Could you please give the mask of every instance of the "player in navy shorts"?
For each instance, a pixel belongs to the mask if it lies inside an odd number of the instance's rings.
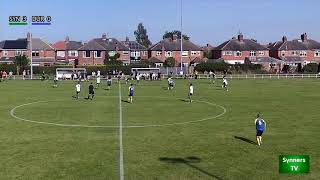
[[[255,119],[256,131],[256,139],[259,146],[262,144],[262,135],[264,131],[266,128],[266,122],[261,118],[259,114],[257,114],[257,118]]]
[[[128,102],[131,103],[132,103],[134,93],[134,89],[133,84],[130,84],[129,91],[129,97]]]

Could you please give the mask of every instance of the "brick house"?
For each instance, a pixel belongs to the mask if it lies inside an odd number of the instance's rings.
[[[32,42],[30,41],[31,39],[31,35],[29,32],[27,35],[28,47],[28,51],[30,52],[31,46],[32,44],[32,61],[33,66],[50,66],[54,64],[55,64],[55,49],[48,43],[42,39],[40,38],[32,38]],[[30,53],[27,54],[29,54],[30,57]]]
[[[214,59],[223,59],[226,63],[233,64],[242,64],[244,63],[246,59],[253,60],[260,57],[269,57],[269,52],[268,48],[260,44],[255,40],[251,39],[244,39],[244,36],[240,33],[237,38],[233,38],[227,41],[226,41],[215,48],[213,49],[212,54]]]
[[[52,46],[55,48],[56,54],[55,58],[56,58],[57,63],[73,65],[77,65],[78,63],[78,49],[82,46],[82,42],[74,41],[70,41],[68,36],[64,41],[59,41],[53,44]]]
[[[117,54],[117,53],[121,56],[117,59],[121,61],[125,64],[130,64],[130,57],[129,48],[128,48],[123,44],[121,42],[114,38],[107,38],[106,34],[103,34],[101,38],[97,38],[90,41],[78,49],[79,55],[79,65],[102,65],[106,56],[113,56]]]
[[[16,56],[23,55],[28,56],[28,41],[25,39],[18,39],[16,40],[5,40],[0,42],[0,63],[5,63],[9,64],[14,63],[14,59]]]
[[[148,58],[148,50],[147,48],[136,41],[130,41],[128,37],[127,37],[125,41],[120,41],[128,48],[129,48],[130,55],[130,59],[131,63],[134,62],[136,62],[142,60],[147,60]]]
[[[319,63],[320,61],[320,43],[314,40],[310,39],[308,39],[307,33],[303,33],[305,34],[302,34],[300,39],[297,39],[289,41],[286,36],[283,36],[282,41],[279,41],[269,44],[268,48],[270,49],[270,56],[279,59],[283,60],[285,63],[294,65],[295,64],[301,63],[306,64],[311,62],[315,62]]]
[[[164,39],[150,47],[149,50],[149,56],[152,57],[156,58],[162,61],[163,62],[168,58],[173,57],[176,61],[176,65],[180,64],[181,52],[181,39],[179,39],[175,34],[172,38],[168,38]],[[194,60],[195,59],[203,59],[203,52],[201,48],[190,41],[188,40],[182,40],[183,44],[182,51],[183,49],[182,56],[182,61],[184,66],[189,66],[190,62]]]

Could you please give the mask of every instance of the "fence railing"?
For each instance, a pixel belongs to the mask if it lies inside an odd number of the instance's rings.
[[[320,74],[229,74],[225,77],[228,79],[292,79],[297,78],[301,79],[306,78],[320,78]],[[178,79],[185,79],[190,78],[194,79],[196,78],[195,75],[191,76],[184,76],[174,75],[171,77]],[[212,78],[208,75],[204,74],[198,74],[197,77],[199,79],[208,79]],[[216,75],[215,78],[219,79],[223,78],[223,75]],[[163,78],[167,78],[169,76],[167,75],[162,75]]]

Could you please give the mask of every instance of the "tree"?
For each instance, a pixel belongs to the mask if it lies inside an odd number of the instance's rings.
[[[173,57],[170,57],[166,59],[164,63],[164,66],[169,67],[175,67],[176,61]]]
[[[122,61],[116,60],[121,56],[119,55],[121,54],[117,53],[113,56],[109,56],[107,52],[106,55],[104,62],[105,65],[122,65]]]
[[[14,63],[17,67],[17,73],[18,75],[21,69],[25,69],[29,64],[29,58],[28,60],[27,56],[23,55],[24,56],[18,55],[20,56],[16,56],[14,59]]]
[[[149,47],[151,45],[151,41],[149,39],[147,33],[147,31],[141,22],[140,24],[139,22],[137,30],[134,32],[135,38],[136,36],[136,41],[146,47]]]
[[[173,35],[177,35],[179,40],[180,38],[181,40],[181,31],[176,30],[169,32],[167,30],[163,36],[163,39],[170,38],[174,37],[173,36]],[[182,36],[184,40],[189,40],[190,38],[190,37],[184,34]]]

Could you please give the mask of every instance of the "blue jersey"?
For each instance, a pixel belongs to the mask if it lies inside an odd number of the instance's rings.
[[[129,88],[129,96],[133,96],[134,92],[134,88],[135,87],[131,86]]]
[[[265,121],[262,119],[261,118],[257,118],[255,123],[256,125],[256,130],[263,131],[264,131],[265,127]]]

